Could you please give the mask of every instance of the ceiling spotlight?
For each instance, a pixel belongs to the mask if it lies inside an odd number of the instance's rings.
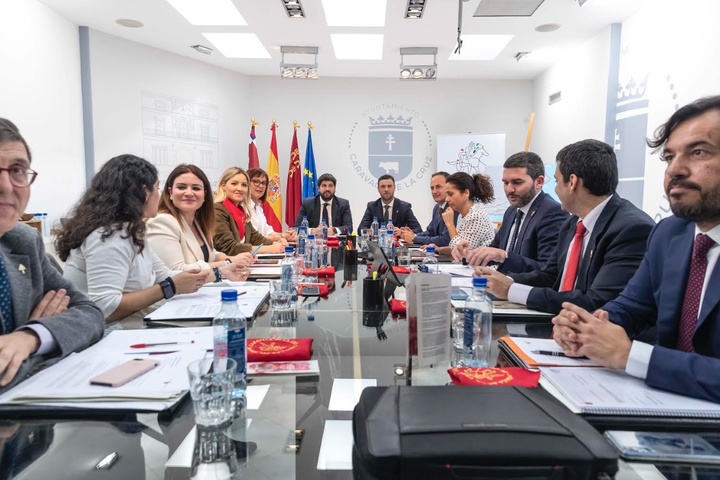
[[[517,62],[519,62],[524,58],[532,52],[519,52],[513,57],[515,58]]]
[[[282,56],[280,65],[282,78],[314,79],[318,79],[318,66],[317,61],[318,47],[310,46],[280,46]],[[290,56],[295,60],[290,63],[286,63],[286,55]]]
[[[190,47],[194,49],[198,52],[203,54],[210,55],[214,49],[198,44],[197,45],[193,45]]]
[[[300,0],[281,0],[284,8],[289,18],[304,18],[305,16],[303,8]]]
[[[428,80],[432,80],[436,79],[437,69],[436,57],[438,48],[434,47],[410,47],[400,49],[401,60],[399,78],[402,80],[416,80],[421,79]],[[411,57],[412,61],[406,64],[407,57]]]
[[[130,19],[116,19],[116,21],[115,21],[118,25],[123,26],[129,28],[140,28],[144,26],[145,25],[141,22],[136,20]]]
[[[426,0],[408,0],[406,10],[405,19],[418,19],[422,18],[426,4]]]

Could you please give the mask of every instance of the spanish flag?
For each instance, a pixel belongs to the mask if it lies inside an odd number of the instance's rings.
[[[283,232],[282,225],[280,221],[282,217],[282,197],[279,173],[278,151],[277,147],[276,130],[277,126],[274,120],[271,125],[272,137],[271,135],[270,149],[266,171],[269,178],[266,201],[270,206],[275,216],[266,214],[266,219],[269,225],[271,225],[276,232]]]

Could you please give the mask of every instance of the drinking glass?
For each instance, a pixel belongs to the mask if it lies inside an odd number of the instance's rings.
[[[229,425],[233,418],[234,410],[231,397],[234,386],[234,382],[237,365],[234,359],[223,357],[209,357],[190,363],[187,368],[196,424],[200,426],[217,427],[215,426]]]
[[[292,297],[292,289],[288,289],[282,282],[281,280],[272,280],[270,283],[270,307],[272,311],[284,311],[290,309]]]

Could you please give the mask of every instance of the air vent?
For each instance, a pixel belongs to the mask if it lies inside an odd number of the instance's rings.
[[[551,105],[560,101],[562,97],[561,96],[561,91],[558,91],[548,96],[548,105]]]

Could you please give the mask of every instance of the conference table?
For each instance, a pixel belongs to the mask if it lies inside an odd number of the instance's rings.
[[[391,314],[367,315],[362,308],[362,281],[346,282],[340,268],[329,283],[335,287],[327,298],[299,299],[296,313],[292,318],[264,308],[249,324],[248,337],[313,338],[313,358],[319,362],[319,374],[263,376],[252,377],[248,386],[268,388],[259,406],[247,409],[247,426],[237,436],[232,426],[228,435],[237,454],[240,471],[237,477],[256,480],[285,479],[352,479],[350,457],[352,408],[363,385],[443,385],[449,382],[447,362],[419,369],[408,356],[408,322],[403,318],[393,318]],[[133,413],[49,412],[0,420],[0,441],[3,445],[0,479],[153,479],[218,478],[203,471],[194,444],[197,436],[190,399],[186,396],[172,411],[157,413]],[[698,476],[687,467],[667,466],[664,475],[651,464],[631,465],[621,462],[620,479],[669,478],[713,478],[717,473]],[[550,330],[549,324],[496,323],[492,326],[495,340],[510,333],[516,335],[547,336]],[[493,343],[493,359],[498,355],[497,342]],[[361,265],[358,274],[360,280],[366,273]]]

